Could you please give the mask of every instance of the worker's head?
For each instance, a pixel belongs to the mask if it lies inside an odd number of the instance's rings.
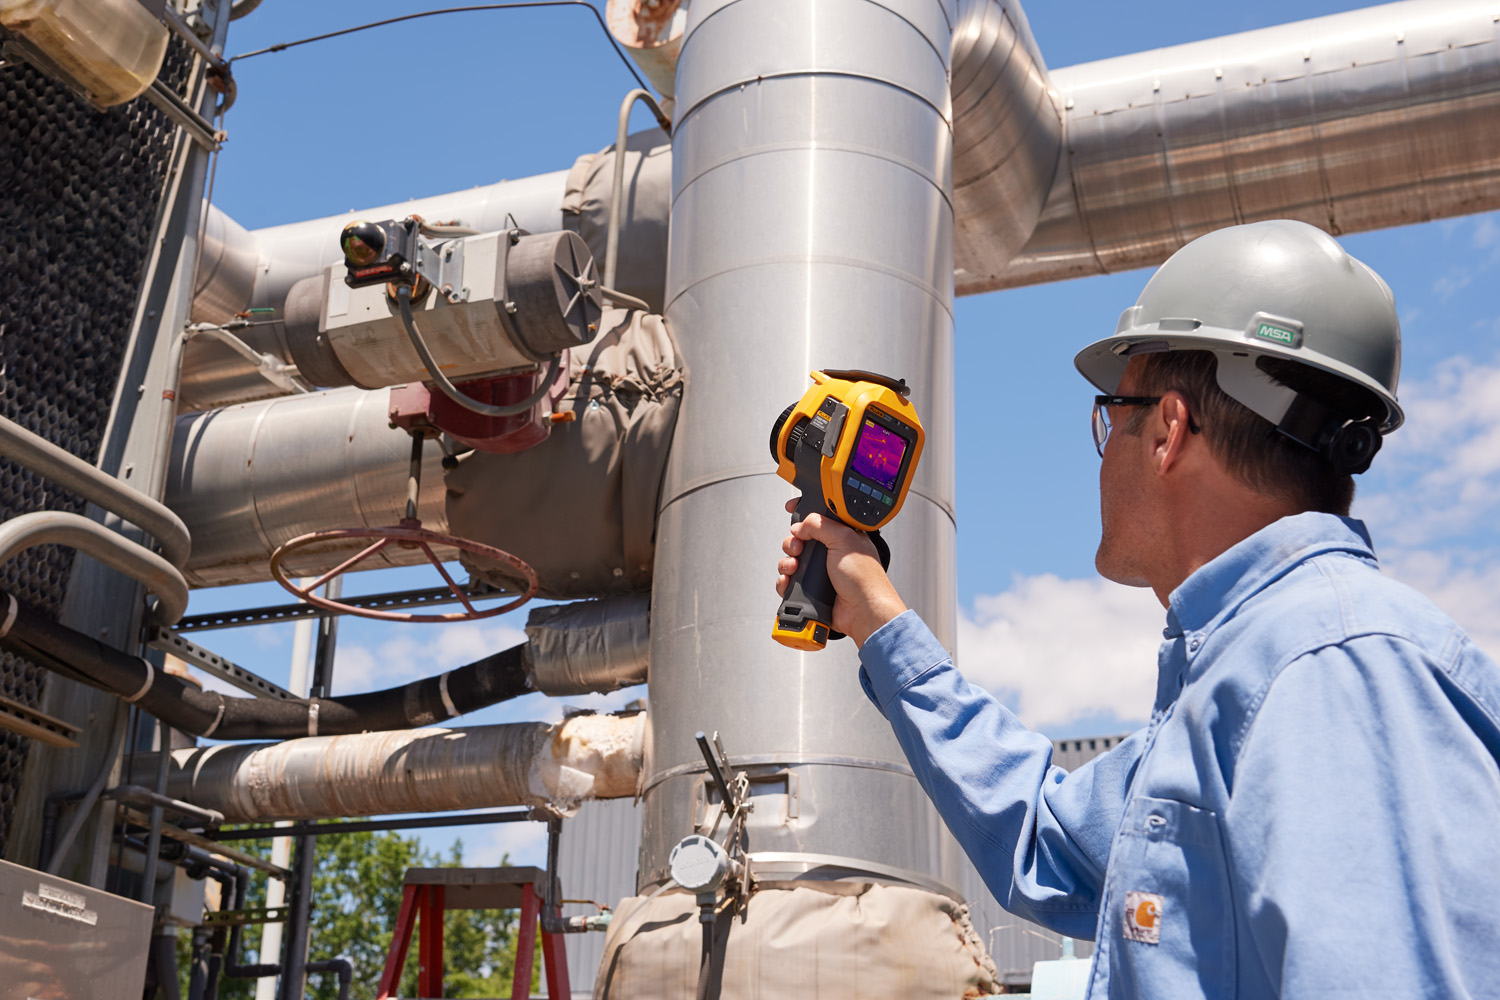
[[[1272,509],[1348,512],[1354,489],[1351,475],[1367,468],[1384,434],[1398,427],[1403,417],[1394,395],[1399,368],[1399,326],[1391,293],[1382,279],[1319,230],[1298,222],[1275,221],[1218,230],[1184,247],[1157,271],[1134,306],[1124,312],[1115,335],[1089,346],[1076,357],[1077,368],[1106,395],[1131,401],[1106,405],[1102,413],[1119,435],[1152,437],[1137,459],[1149,466],[1171,440],[1176,472],[1217,473]],[[1109,509],[1114,500],[1138,506],[1147,496],[1133,496],[1124,468],[1101,471],[1106,538],[1101,550],[1101,571],[1112,542],[1131,548],[1151,542],[1117,537],[1127,528]],[[1212,465],[1180,464],[1183,457],[1211,459]],[[1180,434],[1174,439],[1169,431],[1175,416]],[[1148,526],[1134,522],[1128,531],[1144,532]]]

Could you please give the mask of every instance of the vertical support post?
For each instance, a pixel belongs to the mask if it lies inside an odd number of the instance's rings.
[[[153,805],[149,814],[149,832],[143,867],[143,874],[140,901],[154,907],[156,896],[156,877],[158,869],[164,814],[161,805]],[[167,782],[170,753],[171,731],[165,722],[157,720],[157,771],[154,791],[159,795],[164,795]]]
[[[285,937],[281,979],[278,1000],[303,1000],[304,996],[314,870],[316,865],[316,834],[298,838],[294,857],[290,912]],[[334,615],[320,619],[310,692],[310,698],[326,697],[330,689],[337,635],[338,618]],[[341,590],[341,578],[335,577],[325,588],[325,596],[337,599]]]
[[[565,936],[542,932],[542,940],[543,962],[549,997],[570,998],[571,992],[566,961]]]
[[[426,885],[421,908],[419,946],[418,997],[443,997],[443,946],[445,887],[441,885]]]
[[[532,884],[528,883],[522,886],[522,904],[518,929],[512,995],[512,1000],[527,1000],[530,994],[533,975],[534,953],[540,913],[540,901]]]
[[[402,900],[393,934],[392,942],[378,987],[377,1000],[389,1000],[397,991],[409,948],[418,911],[425,900],[425,886],[405,885]]]

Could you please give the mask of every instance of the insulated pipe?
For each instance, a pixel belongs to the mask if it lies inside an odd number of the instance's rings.
[[[142,528],[158,542],[167,561],[180,569],[187,561],[191,543],[187,527],[175,513],[163,504],[128,486],[83,460],[7,418],[0,417],[0,452],[9,460],[32,471],[69,491]]]
[[[137,543],[78,514],[56,511],[37,511],[14,517],[0,524],[0,566],[25,549],[39,545],[54,544],[72,548],[91,556],[107,566],[135,580],[160,599],[155,618],[167,626],[180,619],[188,604],[188,588],[181,572],[160,556]]]
[[[202,526],[185,573],[194,587],[267,580],[269,555],[283,543],[311,531],[345,526],[373,527],[397,524],[404,517],[411,446],[410,435],[389,425],[389,389],[371,391],[343,388],[183,415],[177,419],[165,496],[166,503],[189,523]],[[447,532],[446,499],[440,449],[431,443],[425,448],[418,507],[424,529]],[[317,575],[369,545],[368,539],[296,550],[283,564],[290,575]],[[371,569],[426,561],[422,550],[389,545],[361,565]],[[440,558],[456,557],[451,550],[437,549]]]
[[[893,551],[892,576],[903,595],[951,649],[956,638],[952,320],[953,228],[948,62],[957,3],[934,0],[693,0],[678,68],[667,317],[694,353],[680,425],[694,430],[675,439],[662,490],[652,601],[651,659],[652,761],[645,782],[640,886],[665,880],[670,849],[701,818],[705,775],[694,732],[718,730],[731,761],[767,782],[747,823],[750,851],[776,852],[789,879],[835,855],[853,870],[904,871],[924,880],[956,884],[961,857],[914,777],[887,723],[859,690],[854,643],[836,641],[821,653],[795,652],[771,641],[775,603],[765,572],[788,526],[783,504],[792,491],[766,460],[766,435],[781,408],[802,396],[812,367],[861,368],[907,379],[929,442],[902,512],[883,532]]]
[[[570,814],[586,799],[635,796],[640,772],[645,715],[580,715],[554,725],[536,722],[448,729],[429,729],[296,739],[272,744],[234,744],[172,751],[167,795],[222,812],[231,823],[288,819],[297,820],[524,805]],[[136,756],[133,774],[151,773],[156,765],[154,754]]]
[[[1470,0],[1410,0],[1056,70],[1050,79],[1065,109],[1066,153],[1040,223],[1020,255],[990,281],[977,273],[957,275],[960,295],[1155,265],[1187,242],[1216,228],[1274,218],[1296,218],[1338,235],[1500,208],[1500,21],[1493,3]]]
[[[47,618],[43,613],[0,592],[0,648],[16,653],[78,682],[104,690],[133,703],[174,728],[198,736],[225,739],[280,738],[321,733],[333,735],[379,730],[407,729],[444,721],[531,692],[522,644],[445,673],[386,690],[326,698],[287,700],[234,697],[207,690],[160,670],[145,659],[125,653]]]
[[[996,276],[1019,251],[1031,235],[1056,176],[1063,143],[1060,108],[1049,88],[1047,71],[1022,9],[1014,0],[960,0],[952,44],[953,196],[955,220],[954,262],[960,294],[971,283]]]

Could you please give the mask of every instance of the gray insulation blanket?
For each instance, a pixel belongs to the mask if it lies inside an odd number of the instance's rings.
[[[542,598],[570,599],[645,592],[651,587],[657,502],[688,372],[667,325],[661,316],[611,308],[603,313],[599,336],[587,347],[571,351],[569,386],[555,411],[572,419],[554,423],[545,443],[511,455],[471,452],[445,475],[449,532],[511,552],[537,570]],[[514,593],[521,581],[511,568],[465,553],[461,561],[475,577]]]

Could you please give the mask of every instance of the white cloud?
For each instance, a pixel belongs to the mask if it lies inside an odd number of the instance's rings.
[[[1042,730],[1107,713],[1123,720],[1147,717],[1154,697],[1157,656],[1165,613],[1151,591],[1121,586],[1102,579],[1064,579],[1049,574],[1015,579],[1006,593],[975,598],[972,613],[959,615],[958,662],[967,678],[1007,701],[1027,726]]]
[[[1458,267],[1450,269],[1449,273],[1438,278],[1434,283],[1432,291],[1439,301],[1445,303],[1472,281],[1472,275],[1467,268]]]
[[[1472,236],[1474,246],[1481,249],[1488,248],[1500,241],[1500,227],[1496,223],[1494,215],[1485,215],[1478,218],[1475,224],[1475,229]]]
[[[1500,360],[1483,365],[1459,356],[1439,365],[1430,378],[1403,388],[1400,396],[1408,422],[1389,438],[1370,475],[1369,492],[1358,497],[1355,513],[1369,521],[1380,542],[1400,550],[1454,542],[1500,512]]]
[[[504,862],[512,866],[530,866],[545,867],[546,861],[547,831],[545,822],[513,822],[494,825],[484,830],[465,831],[460,835],[465,841],[465,864],[482,868],[499,866]]]
[[[376,646],[341,641],[337,648],[334,675],[336,693],[345,694],[374,690],[438,673],[482,658],[526,641],[524,630],[513,625],[481,621],[435,625],[408,625]]]

